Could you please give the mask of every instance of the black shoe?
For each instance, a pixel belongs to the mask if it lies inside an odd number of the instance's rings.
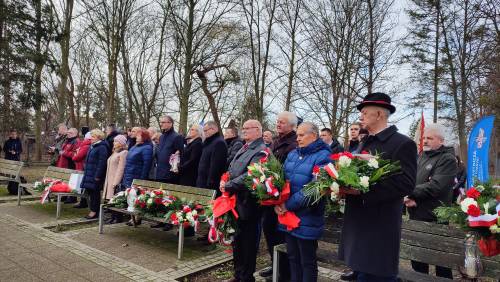
[[[68,196],[64,202],[64,204],[70,204],[77,203],[77,199],[76,197]]]
[[[265,268],[258,272],[259,276],[264,277],[269,277],[273,275],[273,268],[270,266]]]
[[[354,271],[348,271],[350,272],[343,273],[340,277],[341,280],[346,281],[355,281],[357,279],[358,273]]]
[[[161,229],[164,231],[170,231],[173,227],[173,225],[171,224],[164,224],[163,228]]]
[[[157,223],[150,226],[152,228],[161,228],[165,227],[166,224],[164,223]]]
[[[96,213],[94,216],[90,216],[88,215],[83,218],[90,220],[93,219],[96,219],[100,216]]]

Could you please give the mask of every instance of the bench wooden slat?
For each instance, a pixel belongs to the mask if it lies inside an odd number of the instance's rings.
[[[181,198],[183,198],[188,201],[196,201],[202,204],[208,204],[215,196],[215,191],[210,189],[201,188],[186,186],[164,183],[146,180],[134,179],[132,185],[140,187],[144,189],[159,189],[167,191],[171,195]]]
[[[453,226],[441,224],[412,220],[403,220],[402,229],[407,230],[421,232],[438,235],[456,238],[462,241],[465,237],[465,232]]]
[[[0,158],[0,176],[2,177],[0,180],[5,181],[19,181],[21,168],[23,167],[24,163],[19,161],[14,161]]]
[[[463,254],[464,252],[463,238],[457,238],[437,235],[414,231],[411,231],[403,229],[401,243],[404,244],[413,246],[422,247],[434,250],[457,254]]]

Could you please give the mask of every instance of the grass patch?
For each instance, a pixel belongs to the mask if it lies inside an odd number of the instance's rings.
[[[77,209],[73,208],[73,204],[62,204],[61,207],[61,212],[59,220],[60,219],[71,219],[83,217],[89,213],[89,209]],[[38,202],[30,206],[31,208],[38,212],[46,214],[53,216],[55,216],[57,207],[55,202],[48,203],[42,204]]]
[[[9,196],[11,196],[8,191],[5,185],[0,185],[0,197]]]

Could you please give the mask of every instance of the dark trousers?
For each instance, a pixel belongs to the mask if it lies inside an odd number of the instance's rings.
[[[244,220],[237,219],[237,230],[234,236],[233,247],[234,276],[238,281],[245,282],[251,282],[255,281],[253,274],[256,269],[256,259],[258,248],[257,249],[258,229],[258,219]]]
[[[274,206],[267,207],[263,207],[262,216],[262,227],[268,250],[272,262],[273,258],[273,254],[274,246],[285,243],[285,233],[278,230],[278,220],[277,215],[274,210]],[[279,254],[282,255],[280,260],[279,271],[279,275],[281,279],[288,280],[290,275],[290,268],[288,260],[285,254]]]
[[[318,277],[318,271],[316,253],[318,245],[317,240],[307,240],[298,238],[286,233],[285,237],[289,262],[290,266],[291,282],[316,282]]]
[[[444,267],[436,265],[436,276],[441,277],[452,279],[453,279],[452,270],[449,268]],[[424,263],[412,260],[411,263],[413,269],[418,272],[422,273],[429,274],[429,264]]]
[[[391,276],[387,277],[383,276],[379,276],[361,272],[358,272],[357,281],[360,282],[394,282],[398,281],[397,276]]]
[[[90,211],[94,212],[99,213],[100,206],[101,202],[101,194],[99,189],[92,190],[90,189],[86,189],[87,192],[89,196],[89,207]]]

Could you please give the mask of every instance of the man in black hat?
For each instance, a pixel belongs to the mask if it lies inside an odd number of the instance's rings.
[[[373,155],[378,152],[381,158],[400,162],[402,172],[393,175],[371,186],[369,192],[361,194],[358,190],[341,188],[347,195],[339,256],[347,265],[357,273],[357,281],[397,281],[401,232],[403,198],[411,193],[415,186],[417,155],[416,144],[409,138],[399,133],[395,126],[388,126],[388,117],[397,110],[391,103],[390,97],[383,93],[373,93],[366,96],[356,108],[361,111],[360,120],[362,128],[368,130],[369,134],[363,141],[361,150],[369,151]]]

